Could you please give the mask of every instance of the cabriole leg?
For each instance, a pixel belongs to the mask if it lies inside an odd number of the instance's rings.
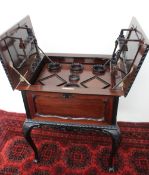
[[[117,125],[114,130],[114,128],[106,130],[107,133],[111,135],[112,139],[112,147],[109,159],[109,172],[114,172],[115,171],[114,164],[113,166],[115,156],[119,147],[120,141],[120,131]]]
[[[117,129],[110,132],[111,133],[112,141],[112,148],[109,161],[109,172],[114,172],[114,165],[113,164],[114,158],[116,154],[119,147],[120,141],[120,131],[118,127]]]
[[[23,133],[26,140],[32,148],[34,152],[35,157],[34,162],[36,162],[36,164],[39,160],[38,151],[36,146],[31,137],[31,132],[34,127],[39,127],[40,126],[38,123],[38,125],[33,122],[25,120],[27,121],[24,122],[23,129]]]

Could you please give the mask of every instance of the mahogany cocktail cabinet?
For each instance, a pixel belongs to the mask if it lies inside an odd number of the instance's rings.
[[[1,61],[11,85],[13,89],[16,89],[21,91],[26,111],[26,119],[23,126],[23,130],[24,136],[29,144],[32,148],[35,154],[35,162],[39,161],[38,151],[36,146],[32,139],[31,134],[32,129],[47,125],[50,127],[59,129],[84,130],[92,130],[96,132],[100,131],[111,136],[112,140],[112,145],[111,154],[109,158],[109,171],[114,171],[113,161],[119,145],[120,139],[120,132],[116,119],[118,105],[120,96],[127,96],[130,89],[145,58],[149,49],[149,42],[142,29],[135,18],[133,18],[129,27],[121,30],[115,42],[115,46],[111,55],[83,54],[68,54],[46,53],[39,47],[31,23],[30,18],[27,16],[0,37],[0,53]]]

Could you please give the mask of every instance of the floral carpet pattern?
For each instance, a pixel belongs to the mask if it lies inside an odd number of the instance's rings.
[[[115,173],[108,173],[108,159],[110,152],[111,145],[111,141],[110,137],[103,134],[91,132],[79,131],[64,131],[52,129],[46,127],[34,129],[32,133],[32,136],[38,148],[40,155],[40,163],[33,163],[34,155],[32,150],[29,146],[23,136],[22,131],[22,125],[25,119],[25,114],[13,113],[0,110],[0,175],[107,175],[111,174],[116,175],[149,175],[149,123],[135,123],[119,122],[120,129],[122,134],[120,147],[116,156],[114,164],[115,164]]]

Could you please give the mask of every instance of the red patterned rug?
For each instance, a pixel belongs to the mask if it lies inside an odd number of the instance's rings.
[[[25,118],[24,114],[13,113],[7,112],[0,110],[0,175],[104,175],[113,174],[107,172],[108,160],[110,148],[111,140],[109,137],[101,134],[96,134],[92,132],[82,132],[62,131],[50,129],[46,127],[39,129],[34,129],[33,134],[33,138],[39,150],[40,154],[40,163],[37,164],[33,163],[33,152],[24,139],[22,133],[22,125]],[[118,122],[122,133],[122,141],[115,162],[116,167],[116,171],[114,175],[149,175],[149,123],[132,123]]]

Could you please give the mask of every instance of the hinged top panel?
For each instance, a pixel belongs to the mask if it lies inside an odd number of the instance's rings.
[[[119,44],[121,52],[118,63],[123,73],[122,74],[122,85],[124,93],[124,96],[128,96],[127,95],[137,75],[148,52],[149,48],[149,41],[146,36],[139,24],[137,20],[133,17],[129,27],[128,29],[122,29],[119,38]],[[126,37],[124,37],[124,33],[126,32]]]
[[[7,75],[13,89],[14,89],[23,81],[29,84],[30,82],[31,77],[32,77],[37,66],[40,62],[41,59],[38,50],[37,43],[32,26],[29,16],[27,16],[22,20],[2,35],[0,37],[0,47],[1,59],[2,63]]]

